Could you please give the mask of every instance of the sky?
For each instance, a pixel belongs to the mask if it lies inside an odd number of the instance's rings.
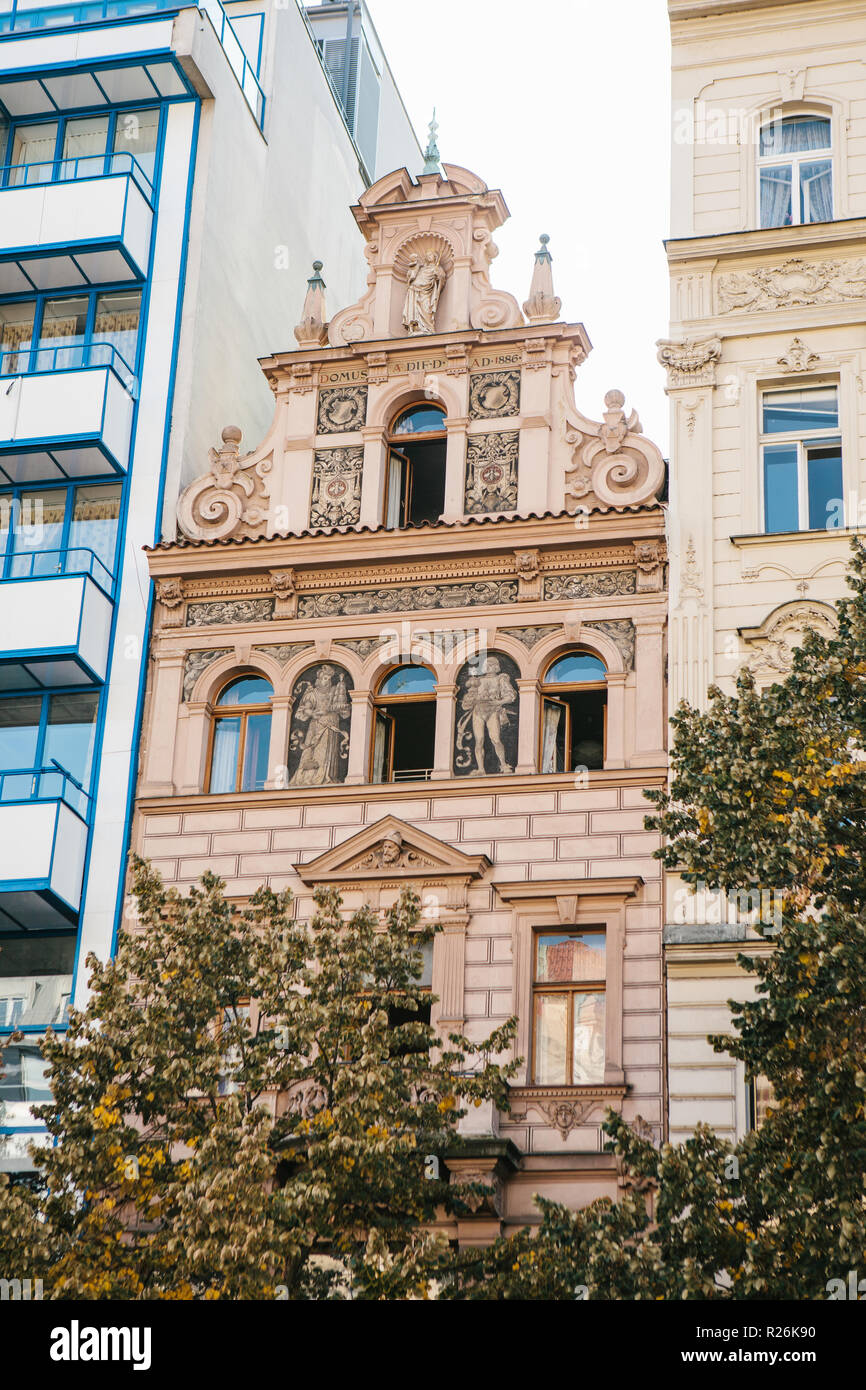
[[[667,453],[668,419],[663,370],[656,361],[655,341],[668,335],[668,279],[662,239],[667,235],[669,196],[669,43],[666,0],[436,0],[421,5],[410,0],[366,0],[410,117],[424,145],[432,108],[436,105],[441,159],[466,167],[503,194],[512,216],[494,238],[501,251],[490,272],[494,286],[513,292],[521,304],[527,296],[539,233],[549,233],[556,292],[562,300],[562,318],[584,324],[594,348],[574,383],[577,406],[588,418],[601,419],[604,393],[615,386],[626,393],[628,408],[637,408],[645,432]]]

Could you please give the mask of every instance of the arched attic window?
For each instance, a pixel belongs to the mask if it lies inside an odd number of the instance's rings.
[[[445,411],[439,406],[426,402],[414,405],[402,411],[393,422],[388,435],[389,457],[385,504],[385,526],[389,529],[399,529],[415,524],[438,521],[444,509],[446,444]]]
[[[570,772],[578,768],[601,769],[604,764],[606,717],[606,669],[599,658],[585,651],[576,650],[557,656],[548,667],[541,686],[542,710],[540,737],[540,769],[542,773]]]
[[[252,671],[233,679],[222,689],[215,703],[209,762],[208,790],[212,793],[261,790],[267,780],[273,687],[265,678]]]

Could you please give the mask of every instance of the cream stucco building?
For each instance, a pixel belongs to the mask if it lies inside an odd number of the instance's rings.
[[[658,353],[667,370],[672,424],[670,520],[670,703],[703,704],[711,681],[730,691],[739,667],[749,665],[762,684],[788,672],[791,648],[806,626],[830,630],[834,601],[843,595],[851,531],[862,523],[866,493],[864,373],[866,369],[866,10],[860,0],[669,0],[673,51],[672,232],[667,245],[671,287],[670,330]],[[702,1119],[730,1137],[748,1127],[750,1103],[742,1075],[729,1059],[711,1052],[705,1034],[728,1027],[727,999],[751,988],[734,962],[746,931],[711,899],[696,903],[669,879],[665,940],[671,1138],[683,1138]]]

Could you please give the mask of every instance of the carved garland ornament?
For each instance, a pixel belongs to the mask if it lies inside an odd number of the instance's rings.
[[[314,618],[360,614],[383,613],[512,603],[517,601],[517,582],[513,580],[431,585],[421,587],[407,586],[393,589],[365,590],[350,590],[339,593],[328,592],[301,596],[298,608],[299,618]]]
[[[656,446],[642,434],[640,420],[635,410],[626,416],[622,391],[612,390],[605,395],[605,410],[602,422],[592,421],[570,408],[566,408],[564,438],[573,449],[572,463],[566,467],[566,507],[571,510],[641,505],[653,501],[662,487],[665,475],[664,459]]]
[[[719,277],[717,283],[718,312],[722,313],[745,312],[763,308],[778,309],[862,299],[866,294],[866,259],[843,261],[808,262],[798,257],[792,257],[776,266],[726,274]]]

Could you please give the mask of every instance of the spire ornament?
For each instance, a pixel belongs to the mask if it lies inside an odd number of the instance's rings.
[[[428,128],[428,142],[424,153],[425,163],[421,176],[441,173],[440,164],[440,154],[437,142],[437,136],[439,127],[436,118],[436,111],[434,107],[431,121]]]
[[[318,347],[327,344],[327,323],[325,317],[325,284],[320,273],[324,264],[318,260],[313,262],[313,274],[307,282],[307,289],[300,323],[294,327],[294,334],[300,347]]]
[[[529,297],[522,307],[531,325],[553,322],[558,319],[561,308],[561,301],[554,293],[552,270],[552,258],[547,248],[550,238],[544,232],[540,236],[540,245],[535,254],[535,261]]]

